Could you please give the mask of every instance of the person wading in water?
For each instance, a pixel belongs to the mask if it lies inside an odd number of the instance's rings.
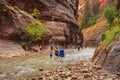
[[[50,48],[50,56],[52,59],[53,53],[52,55],[54,47],[52,42],[51,41]]]
[[[64,49],[61,49],[60,51],[60,55],[61,59],[65,57]]]
[[[56,46],[55,55],[57,57],[59,57],[59,51],[57,47]]]

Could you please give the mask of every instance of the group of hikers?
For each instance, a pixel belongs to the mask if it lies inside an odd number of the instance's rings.
[[[52,43],[50,46],[50,56],[52,59],[53,55],[58,58],[59,56],[61,59],[66,56],[65,55],[64,49],[58,49],[58,47],[54,47],[54,45]]]

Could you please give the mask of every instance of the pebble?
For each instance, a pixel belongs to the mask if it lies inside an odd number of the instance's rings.
[[[39,69],[39,71],[44,71],[44,69]]]
[[[96,69],[102,69],[102,67],[97,65],[94,65],[93,68]]]
[[[64,73],[61,74],[60,72],[59,76],[62,78],[67,78],[66,74]]]
[[[30,80],[37,80],[33,78],[33,79]]]
[[[77,79],[77,76],[76,75],[72,75],[71,78],[73,79]]]
[[[111,76],[103,71],[103,72],[101,72],[102,70],[99,69],[102,69],[101,67],[94,65],[93,67],[90,62],[81,61],[83,62],[81,62],[77,62],[75,66],[75,64],[70,65],[70,64],[65,67],[54,70],[48,71],[43,71],[45,70],[43,69],[39,69],[39,71],[42,71],[41,74],[42,75],[38,77],[38,80],[119,80],[119,77],[115,77],[118,75],[115,76],[111,75]],[[99,70],[101,71],[99,73]],[[45,73],[43,74],[42,74],[43,72]],[[32,79],[34,80],[34,78]],[[95,68],[97,69],[94,69]]]
[[[112,78],[106,78],[108,79],[103,79],[106,80],[115,80]]]
[[[89,73],[89,70],[87,69],[81,69],[81,72],[84,73]]]
[[[100,76],[107,76],[109,74],[105,73],[101,73],[101,74],[98,75]]]
[[[84,78],[88,78],[91,77],[91,74],[87,73],[85,75],[84,73]]]
[[[49,74],[51,73],[46,73],[45,75],[46,77],[51,75]]]

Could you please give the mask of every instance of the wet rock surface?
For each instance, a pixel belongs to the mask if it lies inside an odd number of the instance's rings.
[[[112,42],[107,46],[104,48],[102,47],[103,43],[101,43],[95,51],[93,58],[93,60],[94,64],[98,65],[102,67],[110,72],[118,74],[120,71],[120,34],[118,34],[113,42]]]
[[[48,71],[50,72],[46,71],[42,71],[44,72],[38,75],[34,77],[36,78],[31,78],[30,80],[34,79],[37,80],[119,80],[120,78],[120,76],[114,75],[115,74],[110,74],[107,72],[106,72],[102,69],[97,70],[95,67],[93,69],[92,63],[88,61],[77,61],[77,62],[73,64],[69,64],[64,67],[59,68],[55,68],[55,69]]]
[[[10,58],[20,56],[25,56],[25,52],[23,48],[18,44],[10,41],[4,40],[0,40],[0,59]]]

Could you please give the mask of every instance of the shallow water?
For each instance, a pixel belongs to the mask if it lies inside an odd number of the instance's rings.
[[[87,60],[92,57],[93,54],[95,50],[95,48],[87,48],[83,49],[79,50],[81,51],[74,50],[74,49],[68,52],[68,51],[66,52],[65,57],[65,58],[61,60],[59,57],[59,59],[55,58],[52,58],[52,59],[48,56],[50,55],[45,54],[33,56],[26,57],[20,58],[15,58],[7,60],[0,60],[0,80],[15,80],[19,79],[22,80],[26,80],[25,78],[29,77],[33,77],[33,76],[38,74],[40,73],[39,69],[50,70],[48,69],[53,69],[53,68],[65,66],[67,64],[71,64],[75,62],[75,61],[82,60]]]

